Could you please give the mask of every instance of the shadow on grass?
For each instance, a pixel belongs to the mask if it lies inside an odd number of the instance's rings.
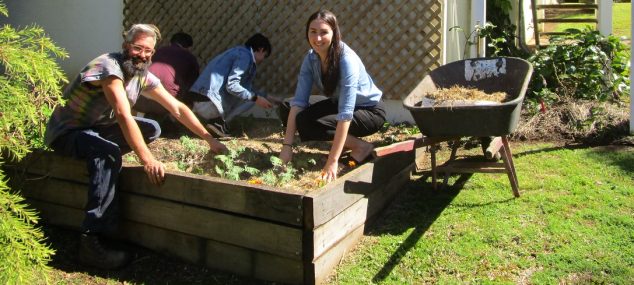
[[[423,235],[446,208],[460,192],[464,184],[471,176],[471,174],[466,174],[461,176],[453,185],[441,189],[433,190],[432,184],[428,182],[425,176],[415,181],[410,182],[408,189],[391,204],[386,210],[383,215],[374,222],[366,234],[367,235],[381,235],[386,233],[395,234],[400,234],[413,227],[413,231],[392,255],[383,267],[372,279],[373,282],[380,282],[385,280],[396,266],[400,263],[401,259],[416,245]]]
[[[516,158],[531,155],[550,152],[557,151],[565,149],[579,149],[588,148],[588,146],[581,144],[575,144],[573,145],[569,145],[555,146],[537,149],[535,149],[519,152],[513,152],[513,157]],[[513,150],[513,148],[511,145],[511,149]]]
[[[379,283],[385,280],[406,255],[419,241],[430,227],[440,216],[444,210],[448,207],[463,188],[465,183],[470,179],[473,174],[462,174],[453,184],[443,188],[439,186],[435,191],[431,183],[426,175],[409,183],[407,188],[385,211],[371,226],[366,234],[377,236],[386,234],[399,235],[414,227],[414,229],[410,234],[392,254],[388,260],[372,279],[373,283]],[[471,203],[456,206],[465,208],[481,207],[499,203],[507,203],[517,198],[509,198],[483,203]]]
[[[582,144],[577,144],[573,145],[557,146],[512,153],[515,158],[531,155],[556,151],[567,149],[567,150],[582,149],[593,149],[588,156],[589,158],[605,164],[609,164],[617,166],[623,170],[630,173],[634,172],[634,147],[626,145],[615,145],[593,146]]]
[[[233,284],[274,284],[274,283],[251,279],[207,268],[201,265],[192,264],[172,258],[166,257],[145,248],[126,243],[120,246],[133,254],[133,261],[123,268],[116,270],[100,270],[82,265],[77,260],[77,253],[79,232],[59,227],[46,225],[43,230],[47,239],[46,243],[56,252],[49,264],[53,271],[51,283],[56,284],[102,284],[115,282],[125,284]]]
[[[625,172],[634,173],[634,147],[627,146],[609,145],[611,146],[605,146],[593,148],[593,149],[588,155],[589,158],[601,162],[601,163],[614,165],[618,167]]]

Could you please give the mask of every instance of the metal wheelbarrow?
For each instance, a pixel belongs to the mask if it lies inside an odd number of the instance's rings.
[[[519,197],[519,190],[517,178],[507,137],[516,129],[519,120],[522,102],[533,71],[532,65],[526,61],[518,58],[505,57],[468,59],[454,62],[441,66],[430,72],[404,100],[403,105],[412,115],[423,136],[415,140],[401,144],[403,148],[412,147],[431,146],[432,184],[436,187],[436,172],[445,173],[445,186],[450,173],[499,172],[506,172],[508,176],[515,197]],[[501,103],[478,105],[426,106],[421,103],[427,94],[441,88],[449,88],[455,85],[477,89],[489,94],[496,92],[506,92],[511,100]],[[456,148],[452,149],[451,157],[444,165],[436,166],[435,151],[439,142],[458,140],[462,137],[472,137],[495,137],[486,150],[487,157],[500,153],[503,163],[488,161],[466,161],[456,160]],[[380,156],[382,151],[391,152],[395,150],[379,149],[374,153]]]

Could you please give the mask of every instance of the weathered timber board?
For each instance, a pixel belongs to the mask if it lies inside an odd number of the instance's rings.
[[[365,164],[336,180],[327,186],[307,194],[304,207],[306,214],[304,215],[307,228],[315,228],[328,221],[340,213],[345,209],[357,201],[374,192],[398,173],[402,170],[409,167],[414,161],[415,151],[407,151],[394,153],[389,156],[377,158],[374,162]]]
[[[152,185],[146,177],[141,167],[129,166],[124,166],[119,179],[119,185],[120,191],[146,195],[178,202],[232,212],[296,226],[302,226],[303,221],[302,196],[281,191],[275,188],[264,185],[253,185],[240,181],[232,181],[224,179],[180,172],[167,172],[165,183],[160,186]],[[19,164],[8,166],[14,170],[14,175],[21,175],[21,172],[37,175],[41,178],[52,177],[82,183],[88,183],[86,167],[83,161],[57,155],[51,152],[35,151]]]
[[[296,194],[289,194],[272,187],[264,185],[252,185],[242,181],[236,181],[181,172],[177,173],[167,172],[164,185],[158,186],[151,184],[148,179],[138,179],[146,175],[141,167],[126,167],[120,176],[120,187],[125,191],[176,201],[183,203],[233,212],[286,224],[301,226],[303,213],[301,196]]]
[[[26,202],[40,213],[39,218],[40,216],[42,222],[78,230],[84,218],[84,210],[73,208],[45,201],[30,198],[26,198]]]
[[[14,175],[18,175],[21,173],[37,174],[42,178],[47,177],[51,177],[88,184],[88,174],[85,162],[68,157],[57,155],[49,151],[37,150],[28,155],[19,163],[6,163],[6,167],[15,171]]]
[[[227,243],[293,258],[300,259],[302,252],[302,230],[300,229],[260,220],[255,220],[250,218],[188,205],[137,195],[124,193],[121,197],[121,205],[127,219],[141,223],[152,225]]]
[[[86,203],[88,185],[86,184],[80,183],[48,177],[43,178],[37,175],[26,174],[24,176],[24,180],[18,181],[15,179],[10,179],[11,185],[15,189],[19,189],[24,197],[35,199],[73,208],[83,210]]]
[[[282,257],[237,246],[148,225],[125,220],[122,223],[122,237],[144,247],[148,248],[157,252],[173,256],[192,263],[204,264],[209,267],[263,280],[274,280],[292,284],[300,284],[303,280],[303,261]],[[27,202],[40,212],[44,222],[70,228],[77,229],[83,218],[84,214],[82,210],[28,198]]]
[[[218,241],[289,257],[300,260],[302,253],[302,240],[303,232],[301,228],[249,218],[249,217],[181,203],[125,192],[120,193],[122,215],[124,219]],[[83,209],[88,186],[52,178],[28,180],[23,185],[23,194],[27,197],[76,209]]]
[[[317,259],[325,252],[361,225],[369,223],[383,208],[387,206],[401,189],[402,186],[409,180],[415,165],[413,162],[410,166],[402,170],[398,173],[390,180],[377,186],[375,191],[358,200],[329,221],[314,229],[311,235],[313,247],[311,251],[313,255],[312,258]]]
[[[171,256],[174,256],[189,262],[194,263],[203,264],[205,257],[203,254],[206,245],[209,241],[203,238],[145,224],[133,222],[125,219],[122,223],[121,235],[126,239],[156,252]]]
[[[344,239],[340,241],[332,247],[324,254],[319,258],[307,266],[307,276],[313,278],[310,280],[305,280],[305,284],[323,284],[327,279],[333,270],[341,261],[345,255],[353,249],[356,244],[363,236],[366,225],[362,225],[347,235]]]

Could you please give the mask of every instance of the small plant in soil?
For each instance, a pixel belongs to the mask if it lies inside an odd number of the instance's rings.
[[[237,146],[237,142],[233,141],[232,146],[228,146],[229,152],[228,154],[217,155],[213,158],[221,163],[215,165],[215,171],[220,177],[232,180],[240,180],[245,179],[260,173],[260,170],[254,167],[248,165],[246,161],[240,159],[240,156],[245,152],[246,148],[242,146]]]
[[[179,171],[234,180],[244,181],[250,184],[274,186],[292,191],[305,191],[318,188],[324,185],[320,181],[320,172],[326,161],[331,145],[327,142],[301,142],[297,138],[292,161],[284,166],[279,157],[284,130],[279,120],[271,120],[242,117],[232,124],[243,132],[244,136],[223,143],[228,147],[229,152],[221,155],[215,155],[210,152],[206,143],[190,134],[171,134],[166,137],[162,137],[148,145],[151,151],[159,161],[163,162],[169,171]],[[420,133],[416,126],[409,124],[393,124],[386,123],[379,133],[362,138],[378,147],[402,141]],[[360,166],[341,160],[338,177],[342,177],[348,172]],[[131,164],[138,164],[138,160],[133,152],[124,156],[124,162]],[[169,137],[178,137],[174,139]]]

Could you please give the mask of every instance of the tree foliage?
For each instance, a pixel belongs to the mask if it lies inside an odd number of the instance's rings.
[[[61,100],[61,92],[60,83],[66,82],[65,76],[52,56],[63,58],[67,57],[66,51],[57,47],[45,34],[43,28],[33,25],[17,31],[7,24],[0,29],[0,98],[3,102],[0,106],[0,132],[3,136],[0,140],[0,149],[17,158],[23,157],[32,146],[42,146],[42,135],[46,121],[49,116],[54,105]],[[5,16],[9,16],[3,4],[0,11]]]
[[[0,284],[29,284],[46,282],[47,263],[54,251],[44,244],[44,234],[36,227],[38,218],[35,212],[27,207],[22,197],[14,193],[8,186],[2,166],[6,159],[20,159],[34,147],[42,146],[43,131],[47,119],[55,105],[61,102],[61,85],[67,81],[53,57],[67,58],[66,52],[57,46],[47,37],[42,29],[34,25],[18,30],[6,25],[0,28],[0,154],[0,217]],[[8,12],[5,4],[0,1],[0,14],[8,18]]]

